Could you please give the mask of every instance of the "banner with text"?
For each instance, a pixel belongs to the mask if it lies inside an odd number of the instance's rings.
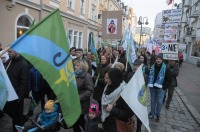
[[[162,13],[162,23],[172,23],[181,22],[182,13],[182,9],[174,9],[170,10],[163,10]]]
[[[161,48],[162,52],[163,53],[178,53],[178,43],[162,43],[162,50]]]

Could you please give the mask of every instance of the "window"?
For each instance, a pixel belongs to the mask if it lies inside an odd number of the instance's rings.
[[[97,8],[93,5],[92,5],[91,18],[93,20],[95,20],[95,8]]]
[[[28,18],[31,18],[25,15],[21,15],[23,16],[19,17],[18,21],[17,19],[16,32],[17,30],[16,34],[16,38],[20,37],[20,36],[28,30],[31,24],[30,20],[32,20]]]
[[[112,5],[110,5],[110,9],[108,10],[112,11]]]
[[[80,12],[81,14],[85,14],[85,1],[83,0],[81,0],[81,1],[80,5],[81,3],[80,8]]]
[[[78,48],[81,48],[82,46],[82,32],[79,32],[79,37]]]
[[[74,31],[74,39],[73,46],[76,47],[77,46],[78,38],[78,31]]]
[[[200,41],[198,41],[194,42],[194,44],[192,45],[192,49],[191,56],[198,57],[200,57]]]
[[[71,47],[82,48],[82,43],[83,39],[82,41],[83,36],[83,32],[75,31],[70,29],[68,33],[68,36],[70,44]]]
[[[68,0],[68,8],[70,9],[74,9],[74,0]]]
[[[72,42],[73,30],[69,30],[68,34],[67,38],[68,37],[67,39],[69,39],[69,45],[72,45]]]

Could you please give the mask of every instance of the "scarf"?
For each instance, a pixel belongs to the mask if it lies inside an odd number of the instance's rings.
[[[114,103],[115,99],[119,97],[120,95],[120,94],[124,88],[126,84],[125,82],[122,82],[119,87],[114,90],[113,92],[108,95],[105,94],[106,88],[107,90],[108,85],[106,85],[102,96],[102,114],[101,119],[103,123],[105,121],[105,117],[106,119],[110,114],[107,110],[106,112],[106,108],[108,104],[110,104]]]
[[[83,73],[83,70],[75,70],[74,72],[77,78],[78,77]]]
[[[155,65],[154,63],[150,70],[148,81],[148,86],[150,87],[154,87],[155,86],[159,88],[160,88],[164,87],[162,86],[163,84],[166,71],[166,64],[164,63],[162,63],[162,65],[157,77],[155,83],[154,82],[155,67]]]

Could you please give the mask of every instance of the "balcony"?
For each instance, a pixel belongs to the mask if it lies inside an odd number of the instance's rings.
[[[193,27],[188,27],[186,31],[186,36],[188,37],[195,38],[196,36],[196,32]]]
[[[190,0],[185,0],[184,5],[183,3],[183,7],[191,7],[192,5],[192,1]]]
[[[193,6],[192,9],[191,16],[190,14],[189,18],[198,18],[200,15],[200,6],[197,4]]]

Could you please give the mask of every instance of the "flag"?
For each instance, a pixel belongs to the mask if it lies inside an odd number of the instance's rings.
[[[168,0],[165,2],[169,5],[173,3],[171,2],[174,0]]]
[[[135,49],[133,41],[132,30],[131,29],[131,25],[129,25],[128,33],[125,35],[127,35],[126,40],[127,38],[126,42],[127,40],[127,47],[126,54],[126,58],[128,61],[132,69],[133,69],[133,64],[135,60],[137,57],[136,56]]]
[[[3,64],[1,58],[0,61],[0,110],[4,110],[3,109],[7,101],[10,101],[18,99],[18,97],[8,77]]]
[[[129,106],[132,110],[142,122],[149,132],[151,132],[149,125],[148,113],[147,108],[146,99],[147,101],[147,90],[146,88],[143,74],[142,69],[143,63],[137,70],[129,82],[121,93],[121,96]]]
[[[57,9],[37,24],[31,28],[10,45],[11,48],[19,53],[23,56],[30,62],[31,62],[36,69],[41,73],[48,83],[56,95],[61,107],[63,116],[66,123],[68,127],[71,127],[77,120],[81,114],[80,101],[77,88],[74,71],[72,61],[69,52],[69,42],[67,41],[65,32],[59,10]]]
[[[90,44],[91,48],[90,46],[91,51],[94,56],[94,58],[97,66],[99,64],[99,60],[98,56],[94,42],[93,36],[94,35],[90,34]]]

